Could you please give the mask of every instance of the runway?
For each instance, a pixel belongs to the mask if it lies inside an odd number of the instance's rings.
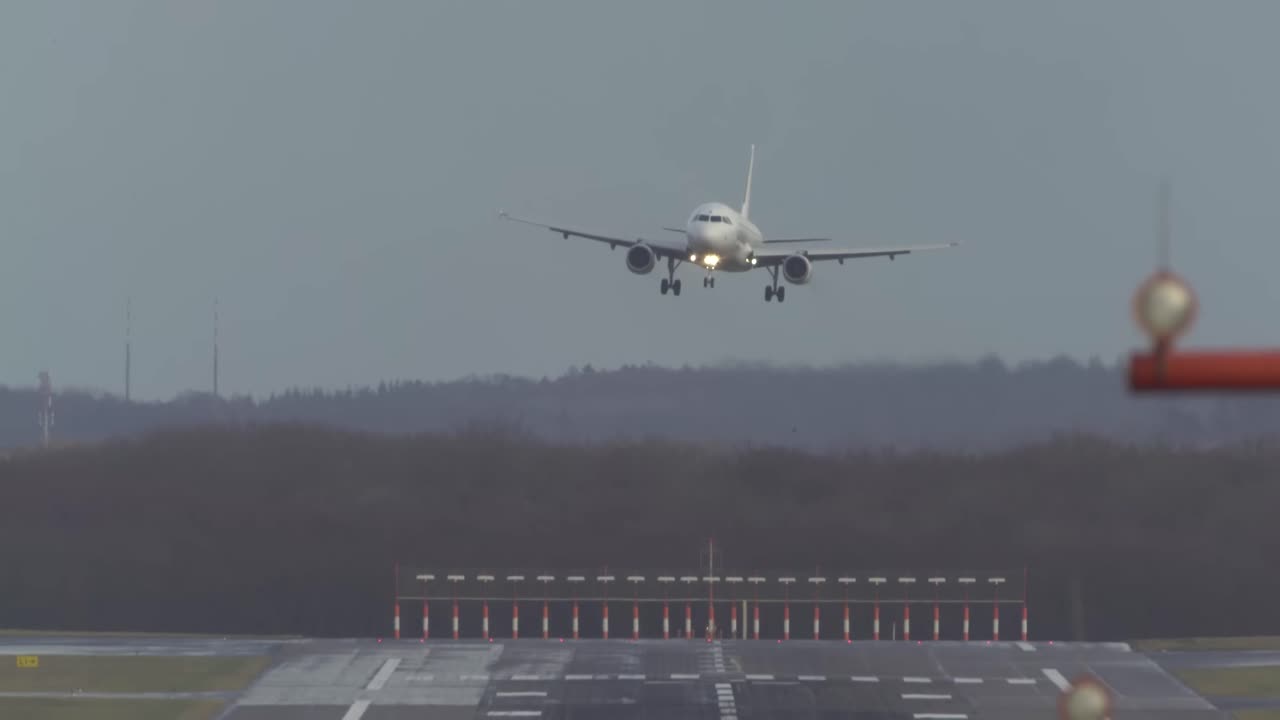
[[[264,653],[274,658],[270,667],[222,713],[223,720],[352,720],[532,718],[558,719],[649,718],[744,720],[756,718],[883,720],[1055,719],[1058,687],[1081,672],[1090,672],[1110,686],[1116,697],[1116,718],[1194,720],[1230,717],[1184,687],[1148,657],[1121,644],[1022,643],[770,641],[602,640],[437,641],[311,640],[279,641],[155,640],[25,640],[2,644],[4,654],[66,652],[76,654],[179,654]]]

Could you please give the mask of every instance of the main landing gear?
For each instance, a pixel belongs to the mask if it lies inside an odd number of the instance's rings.
[[[675,269],[679,266],[680,262],[675,259],[669,257],[667,265],[668,269],[668,278],[661,279],[660,288],[661,295],[666,295],[670,290],[675,296],[679,296],[681,291],[681,281],[674,277]]]
[[[765,298],[766,302],[772,301],[776,297],[779,303],[784,302],[785,298],[785,286],[779,286],[778,281],[779,267],[771,267],[769,271],[772,277],[772,285],[765,287]]]

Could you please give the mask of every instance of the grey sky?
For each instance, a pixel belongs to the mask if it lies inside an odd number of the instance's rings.
[[[1280,4],[1272,2],[835,2],[633,3],[236,1],[219,3],[30,0],[0,4],[0,232],[5,248],[0,303],[0,383],[28,385],[47,366],[58,384],[121,390],[124,297],[134,296],[134,395],[150,399],[208,385],[212,298],[221,297],[223,391],[261,394],[291,386],[366,384],[389,378],[444,379],[474,373],[559,374],[570,364],[699,363],[733,359],[809,363],[970,358],[994,351],[1013,361],[1061,353],[1113,359],[1139,341],[1126,312],[1131,292],[1154,260],[1155,183],[1166,170],[1174,180],[1174,263],[1192,277],[1203,305],[1196,343],[1276,342],[1280,252],[1280,96],[1275,92]],[[919,256],[818,266],[814,286],[792,289],[784,305],[763,303],[764,274],[730,275],[706,292],[690,270],[680,299],[658,295],[658,277],[628,274],[621,252],[496,220],[496,209],[607,231],[656,236],[704,199],[741,203],[749,142],[759,144],[752,214],[767,234],[832,235],[856,245],[961,240],[965,248]]]

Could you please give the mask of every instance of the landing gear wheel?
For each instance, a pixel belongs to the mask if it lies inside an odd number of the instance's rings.
[[[713,277],[708,279],[710,289],[715,287],[715,278]]]
[[[671,286],[669,279],[663,278],[660,283],[660,290],[661,294],[666,295]]]
[[[779,304],[785,300],[785,286],[781,287],[778,287],[775,292]]]
[[[774,288],[771,286],[766,286],[765,291],[765,299],[767,303],[773,299],[774,292]]]
[[[681,280],[677,279],[671,283],[671,289],[675,296],[679,296],[681,291]]]

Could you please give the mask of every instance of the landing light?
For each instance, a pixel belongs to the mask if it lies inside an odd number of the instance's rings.
[[[713,254],[709,254],[704,256],[703,260],[707,267],[715,267],[718,263],[720,259],[718,255]]]
[[[695,254],[691,254],[689,260],[690,258],[690,262],[696,263],[697,261],[697,255]]]

